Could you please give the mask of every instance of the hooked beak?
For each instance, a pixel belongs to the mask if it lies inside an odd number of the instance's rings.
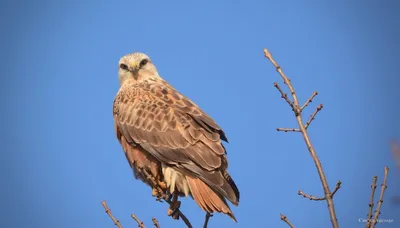
[[[135,61],[133,62],[131,62],[129,66],[130,70],[133,72],[137,72],[139,70],[139,66],[137,62]]]
[[[140,70],[138,63],[137,65],[136,61],[132,62],[129,65],[129,69],[132,73],[136,81],[138,78],[138,74],[139,68]]]

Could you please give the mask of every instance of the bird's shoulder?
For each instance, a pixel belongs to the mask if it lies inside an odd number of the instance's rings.
[[[113,112],[116,119],[124,122],[128,120],[135,121],[146,119],[155,124],[159,122],[166,123],[173,129],[179,125],[185,128],[194,123],[196,129],[202,129],[209,132],[211,134],[218,133],[222,140],[227,141],[225,134],[219,125],[190,99],[183,95],[163,79],[156,79],[154,80],[147,80],[122,86],[115,99]]]
[[[122,104],[127,105],[131,105],[134,103],[138,104],[139,103],[145,106],[154,106],[166,108],[171,108],[179,110],[184,112],[188,112],[199,115],[201,114],[201,110],[199,108],[195,103],[175,89],[174,87],[164,80],[155,78],[133,83],[127,83],[122,85],[116,96],[114,100],[114,107]]]

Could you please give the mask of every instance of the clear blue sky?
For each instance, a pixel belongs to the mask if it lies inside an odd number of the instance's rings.
[[[156,202],[147,187],[134,179],[114,132],[112,113],[112,103],[119,87],[117,72],[119,57],[137,51],[148,53],[158,68],[161,76],[198,104],[224,128],[230,141],[227,145],[230,171],[241,191],[240,207],[232,208],[239,222],[235,224],[226,216],[217,215],[210,220],[210,227],[287,227],[279,218],[280,213],[285,213],[297,227],[330,227],[326,202],[310,202],[296,195],[299,189],[315,195],[323,194],[317,172],[300,134],[275,132],[275,127],[294,127],[296,123],[292,113],[273,86],[274,81],[282,82],[271,64],[263,57],[263,48],[267,47],[291,79],[302,103],[317,89],[319,95],[305,113],[306,119],[320,102],[325,107],[310,127],[310,134],[332,189],[338,179],[344,183],[334,199],[341,228],[365,227],[357,220],[367,216],[371,179],[376,174],[381,184],[384,164],[391,168],[381,218],[395,219],[395,223],[378,227],[400,227],[400,207],[389,204],[390,197],[400,194],[400,179],[389,149],[389,139],[399,137],[399,73],[400,7],[396,1],[329,1],[240,1],[205,1],[198,3],[183,1],[132,1],[14,1],[2,2],[0,8],[2,80],[0,94],[2,107],[1,118],[1,188],[0,227],[110,228],[114,226],[100,204],[104,198],[124,227],[137,227],[129,215],[133,212],[151,228],[151,217],[155,216],[163,227],[185,227],[181,221],[174,221],[166,216],[167,205]],[[195,227],[203,226],[204,214],[192,200],[184,200],[182,208]]]

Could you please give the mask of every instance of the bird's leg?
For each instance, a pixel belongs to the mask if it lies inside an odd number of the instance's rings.
[[[145,178],[152,188],[152,196],[157,197],[156,199],[157,201],[161,201],[161,199],[165,197],[165,191],[161,189],[159,185],[157,183],[158,178],[156,178],[149,172],[144,168],[143,167],[139,167],[139,168],[142,172]]]
[[[165,182],[162,181],[158,178],[156,178],[157,182],[156,180],[158,186],[165,192],[167,190],[167,186]]]
[[[167,187],[166,183],[160,180],[160,176],[158,175],[153,179],[155,179],[155,183],[157,183],[153,186],[152,195],[155,196],[156,196],[158,201],[161,201],[161,197],[162,198],[167,195],[168,195],[167,191]]]
[[[162,177],[158,174],[157,173],[155,178],[157,186],[165,193],[167,192],[167,186],[166,182],[162,181]]]
[[[152,189],[152,195],[153,197],[157,197],[157,200],[162,197],[160,197],[159,189],[156,188],[158,187],[153,186]]]
[[[152,196],[157,198],[156,199],[156,200],[161,202],[163,198],[164,199],[166,196],[166,192],[162,190],[159,186],[155,185],[152,188]]]
[[[173,194],[167,193],[167,199],[165,200],[170,201],[171,201],[173,196]]]
[[[178,192],[176,191],[174,191],[172,201],[168,210],[168,216],[172,216],[175,219],[179,219],[179,213],[177,213],[179,210],[179,206],[180,208],[181,203],[178,199]]]

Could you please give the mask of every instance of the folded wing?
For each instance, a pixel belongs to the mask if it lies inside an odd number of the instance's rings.
[[[226,198],[237,206],[239,199],[239,192],[234,182],[227,172],[226,152],[220,140],[228,141],[223,130],[205,113],[194,103],[182,95],[163,80],[140,83],[120,90],[114,102],[113,110],[116,123],[128,143],[138,144],[155,157],[159,161],[189,176],[189,182],[197,182],[193,178],[198,178],[208,185],[212,190]]]

